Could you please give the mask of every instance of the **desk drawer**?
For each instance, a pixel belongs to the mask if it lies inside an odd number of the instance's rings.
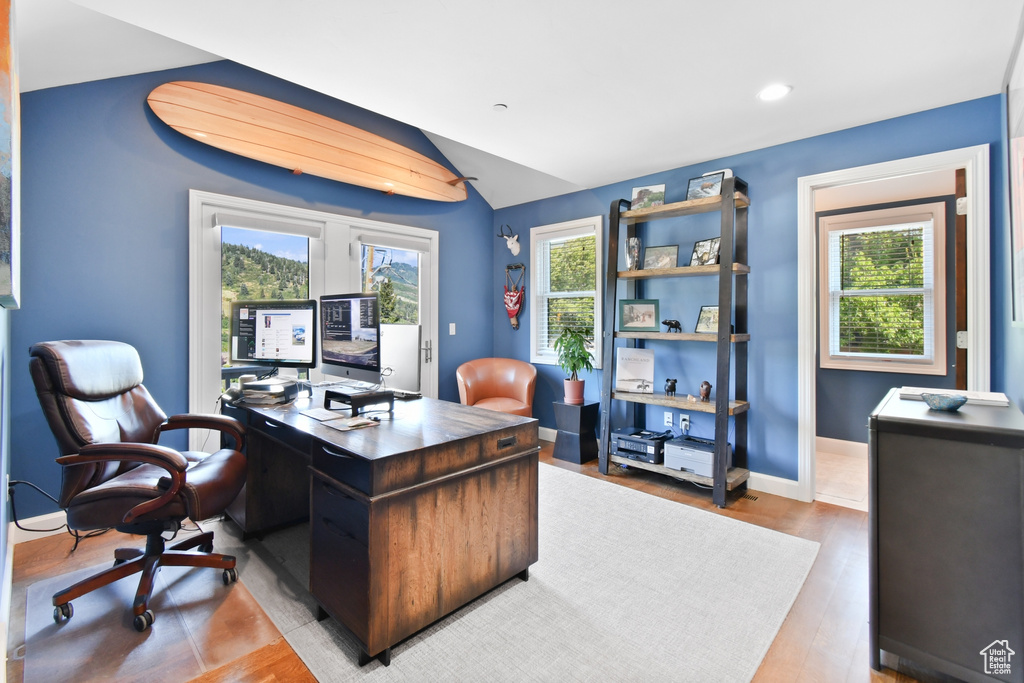
[[[348,453],[339,447],[324,443],[320,441],[314,441],[312,448],[312,467],[337,480],[368,495],[372,493],[371,483],[372,479],[370,461]]]
[[[312,437],[299,430],[275,421],[256,413],[250,413],[249,420],[249,428],[260,432],[277,441],[302,453],[309,453]]]
[[[336,487],[315,471],[312,477],[312,504],[310,530],[311,555],[310,572],[310,590],[315,599],[334,617],[346,625],[365,645],[368,641],[369,619],[370,564],[368,545],[369,531],[369,509],[366,504],[351,497]]]

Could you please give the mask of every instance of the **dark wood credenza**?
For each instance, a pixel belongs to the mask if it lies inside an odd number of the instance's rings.
[[[299,399],[289,407],[249,407],[229,409],[246,422],[250,470],[245,489],[228,512],[248,535],[256,534],[310,517],[310,591],[320,607],[320,617],[333,616],[354,634],[363,647],[360,664],[376,657],[388,664],[392,646],[512,577],[528,578],[528,567],[538,559],[537,512],[538,426],[535,420],[427,398],[396,403],[393,419],[380,412],[380,425],[342,433],[300,413],[303,409],[324,405],[319,391],[310,399]],[[305,500],[305,516],[293,503]],[[290,497],[289,503],[272,497]]]
[[[898,390],[893,388],[869,417],[869,572],[870,606],[869,650],[871,667],[880,671],[882,650],[965,681],[1024,681],[1024,416],[1016,406],[990,406],[968,403],[955,413],[932,411],[920,400],[901,399]]]

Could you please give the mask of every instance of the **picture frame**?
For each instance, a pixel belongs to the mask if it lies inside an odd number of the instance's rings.
[[[702,199],[721,195],[722,183],[725,177],[725,171],[720,171],[711,174],[690,179],[688,183],[686,200]]]
[[[659,300],[653,299],[621,299],[619,303],[618,330],[622,332],[660,332]]]
[[[655,185],[635,187],[632,189],[631,210],[649,208],[663,205],[665,198],[665,183],[659,185]]]
[[[719,306],[715,305],[713,306],[702,306],[698,318],[695,328],[695,333],[716,333],[718,330],[719,314]]]
[[[696,242],[691,256],[690,266],[698,266],[718,264],[720,253],[720,237],[715,237]]]
[[[647,247],[644,251],[644,256],[643,269],[658,269],[673,268],[678,265],[678,245],[670,245],[666,246],[657,246]]]
[[[1009,232],[1010,268],[1011,326],[1024,328],[1024,50],[1019,43],[1011,64],[1006,86],[1007,127],[1008,141],[1007,149],[1009,173],[1010,226]]]

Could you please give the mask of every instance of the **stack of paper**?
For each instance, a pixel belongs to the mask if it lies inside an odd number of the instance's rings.
[[[294,399],[297,394],[297,386],[295,380],[266,380],[268,381],[246,383],[242,388],[242,399],[245,403],[255,405],[269,405],[285,403]]]
[[[1008,398],[1004,393],[971,391],[951,389],[908,387],[900,387],[900,399],[922,400],[921,394],[926,393],[945,395],[961,395],[967,397],[967,402],[971,404],[998,406],[1006,406],[1010,404]]]

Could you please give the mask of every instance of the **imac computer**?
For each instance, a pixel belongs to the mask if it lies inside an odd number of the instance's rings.
[[[356,389],[371,390],[381,383],[379,306],[377,292],[320,296],[321,349],[320,368],[324,375],[341,378],[341,384]]]
[[[284,368],[315,368],[318,362],[316,340],[316,316],[317,304],[316,300],[267,300],[263,301],[234,301],[231,306],[230,343],[230,357],[232,364],[265,366],[269,369]]]

